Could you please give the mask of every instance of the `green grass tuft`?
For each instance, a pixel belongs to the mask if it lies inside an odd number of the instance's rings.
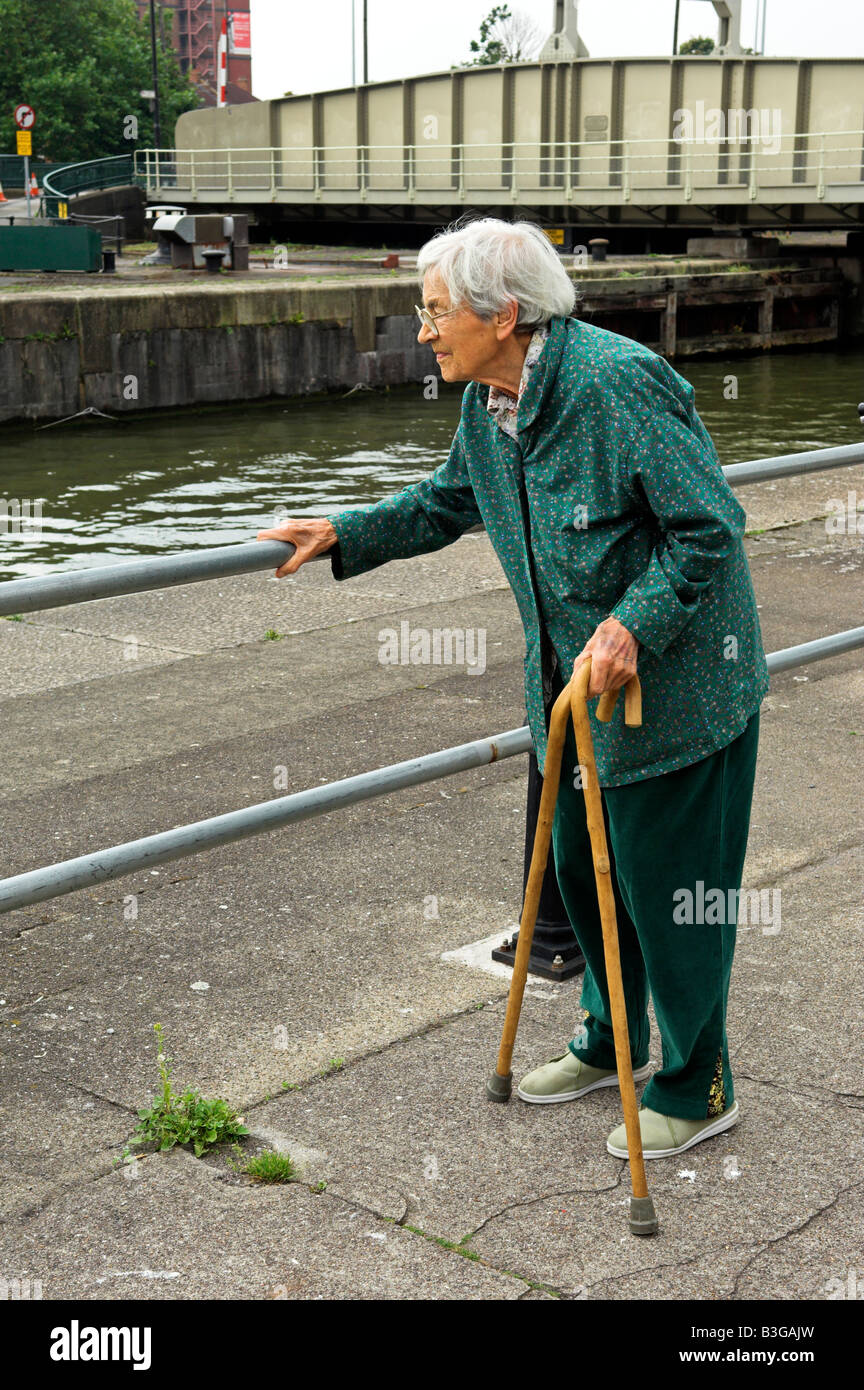
[[[242,1171],[254,1180],[264,1183],[289,1183],[296,1178],[296,1168],[289,1155],[273,1150],[266,1150],[258,1155],[250,1158]]]

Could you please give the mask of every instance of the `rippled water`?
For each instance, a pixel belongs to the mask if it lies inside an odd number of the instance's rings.
[[[0,576],[7,578],[109,562],[115,559],[252,540],[258,530],[274,524],[274,508],[284,506],[293,514],[324,514],[342,507],[372,502],[422,477],[446,457],[458,419],[462,387],[443,387],[438,401],[425,401],[420,386],[382,392],[355,391],[352,395],[115,422],[102,421],[0,431],[0,499],[42,499],[41,533],[12,534],[0,516]],[[863,440],[855,405],[864,397],[864,349],[841,351],[835,349],[675,364],[697,389],[697,406],[724,463]],[[737,399],[723,397],[732,390],[729,375],[737,377]]]

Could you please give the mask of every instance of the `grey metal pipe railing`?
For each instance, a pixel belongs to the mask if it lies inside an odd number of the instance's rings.
[[[0,585],[0,617],[212,579],[277,568],[295,552],[293,544],[274,540],[221,547],[160,557],[146,557],[107,566],[61,572],[55,575],[8,581]],[[726,465],[722,471],[732,486],[832,468],[864,463],[864,443]]]
[[[736,487],[750,483],[815,472],[842,466],[864,463],[864,442],[831,448],[807,451],[727,465],[723,469],[724,475],[731,486]]]
[[[773,675],[828,657],[842,654],[864,646],[864,627],[858,627],[783,649],[766,656],[769,672]]]
[[[531,751],[533,743],[529,727],[523,726],[486,739],[478,740],[210,818],[42,868],[0,880],[0,914],[146,869],[386,794]],[[771,674],[864,646],[864,626],[769,654],[766,661]]]
[[[385,794],[530,751],[533,745],[529,728],[521,727],[490,738],[467,743],[290,795],[250,806],[0,881],[0,913],[126,875],[139,869],[152,867]]]
[[[175,586],[205,580],[243,574],[280,566],[295,552],[292,543],[270,540],[180,553],[166,556],[141,558],[112,565],[61,572],[50,576],[8,581],[0,585],[0,617],[116,596]]]

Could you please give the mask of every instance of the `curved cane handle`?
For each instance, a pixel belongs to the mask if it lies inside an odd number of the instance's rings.
[[[639,727],[642,723],[642,700],[641,685],[638,674],[634,674],[625,685],[625,724],[630,727]],[[600,696],[596,710],[596,718],[602,722],[610,722],[619,694],[619,689],[606,691]],[[580,668],[575,678],[577,683],[576,690],[580,697],[587,700],[591,669],[591,660],[590,655]]]

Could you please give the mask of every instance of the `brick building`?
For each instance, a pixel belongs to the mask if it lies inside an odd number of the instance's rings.
[[[229,104],[253,101],[251,81],[251,53],[249,49],[250,0],[156,0],[157,28],[161,25],[166,39],[177,52],[181,69],[189,74],[205,105],[216,105],[216,50],[223,17],[229,18],[229,33],[233,33],[233,44],[229,43],[227,82],[227,99]],[[150,0],[136,0],[140,18],[149,28]]]

